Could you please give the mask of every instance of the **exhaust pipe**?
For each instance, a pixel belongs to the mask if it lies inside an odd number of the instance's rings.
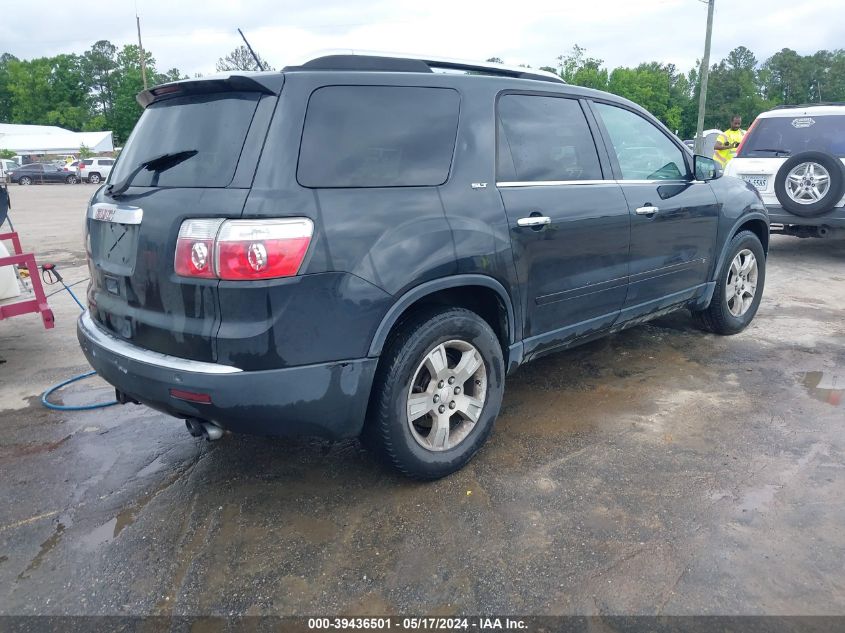
[[[140,405],[141,403],[135,399],[115,388],[115,398],[119,404],[131,404]]]
[[[196,437],[203,437],[208,441],[212,441],[220,439],[223,434],[223,429],[212,422],[207,421],[196,418],[189,418],[185,420],[186,427],[191,436]]]
[[[203,421],[202,424],[203,429],[205,438],[208,441],[213,441],[217,440],[221,438],[223,434],[223,429],[211,422]]]
[[[827,225],[823,225],[817,228],[817,233],[818,237],[827,239],[834,238],[841,238],[845,237],[845,229],[837,227],[832,227]]]

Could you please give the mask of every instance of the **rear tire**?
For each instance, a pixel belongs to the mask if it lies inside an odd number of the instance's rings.
[[[726,257],[718,274],[718,280],[710,304],[706,309],[692,312],[694,319],[703,330],[722,335],[730,335],[738,333],[745,329],[753,319],[759,307],[764,287],[766,267],[765,253],[757,235],[750,231],[742,231],[731,240]]]
[[[441,309],[428,310],[412,317],[400,325],[387,344],[377,370],[369,411],[362,438],[366,445],[390,465],[408,477],[427,480],[441,478],[462,468],[478,451],[489,435],[500,410],[505,381],[504,359],[499,341],[490,326],[476,314],[463,308]]]
[[[75,176],[71,175],[66,178],[66,183],[69,184],[75,184],[77,183],[77,179]]]

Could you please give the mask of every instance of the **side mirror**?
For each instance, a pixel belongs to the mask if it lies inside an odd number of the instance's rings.
[[[699,155],[694,155],[694,171],[696,180],[707,181],[713,180],[722,176],[722,171],[716,161],[711,158]]]

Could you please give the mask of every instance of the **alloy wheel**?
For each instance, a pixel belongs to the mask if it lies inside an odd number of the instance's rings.
[[[729,312],[735,317],[741,317],[748,311],[754,301],[756,295],[758,276],[758,264],[755,256],[750,249],[742,249],[733,259],[729,270],[725,290],[726,298]]]
[[[824,198],[831,186],[830,174],[826,168],[820,164],[812,161],[799,164],[790,171],[785,180],[785,188],[788,196],[796,203],[807,205],[815,203]]]
[[[407,420],[412,436],[419,445],[430,451],[444,451],[455,447],[466,439],[478,421],[484,406],[487,394],[487,372],[482,354],[471,344],[461,340],[450,340],[435,347],[426,354],[414,373],[407,399]]]

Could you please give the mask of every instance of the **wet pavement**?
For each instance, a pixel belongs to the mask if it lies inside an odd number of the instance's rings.
[[[77,413],[46,411],[36,397],[48,385],[87,369],[73,335],[74,303],[63,294],[53,297],[57,329],[44,332],[37,317],[0,322],[0,614],[451,614],[486,613],[557,614],[845,614],[845,275],[845,242],[773,237],[766,293],[757,318],[747,332],[729,339],[700,333],[682,312],[523,367],[508,380],[503,411],[489,443],[463,471],[435,483],[411,483],[382,468],[355,441],[284,440],[228,435],[214,444],[189,437],[182,422],[134,405]],[[12,190],[16,224],[26,242],[56,259],[71,282],[85,277],[81,248],[81,209],[93,188],[58,186]],[[111,391],[95,380],[69,387],[64,401],[75,404],[111,398]]]

